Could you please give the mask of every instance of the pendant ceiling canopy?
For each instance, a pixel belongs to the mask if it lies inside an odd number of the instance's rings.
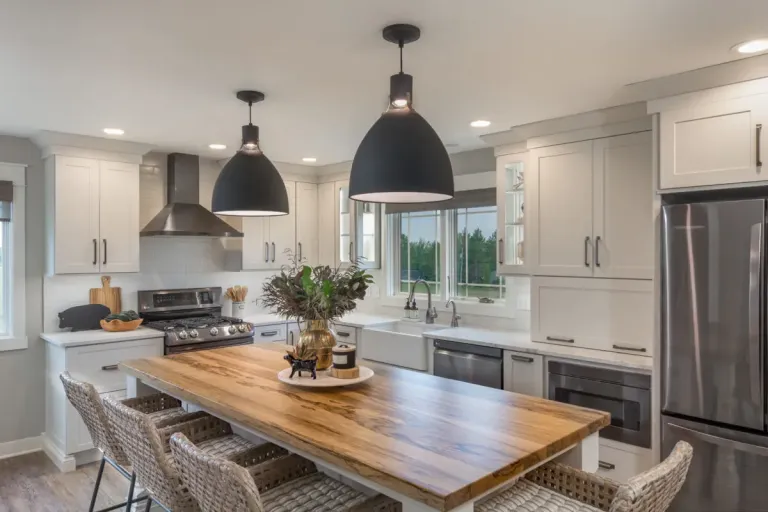
[[[370,129],[357,149],[352,165],[349,194],[352,200],[379,203],[415,203],[448,200],[454,196],[454,184],[451,162],[444,145],[432,127],[413,108],[413,77],[402,70],[402,51],[405,44],[418,40],[421,31],[413,25],[398,24],[386,27],[383,31],[384,39],[398,45],[400,49],[400,72],[390,77],[390,92],[388,108]]]
[[[289,207],[287,193],[282,179],[272,162],[264,155],[259,146],[259,129],[251,123],[251,112],[252,104],[264,100],[264,95],[257,91],[238,91],[237,98],[249,104],[249,124],[242,127],[242,144],[240,149],[225,165],[215,183],[212,200],[212,211],[217,214],[239,216],[275,216],[289,214]]]

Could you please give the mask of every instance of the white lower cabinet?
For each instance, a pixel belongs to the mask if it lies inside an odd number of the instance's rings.
[[[650,469],[654,464],[651,450],[606,439],[601,438],[599,444],[599,462],[597,474],[602,477],[610,479],[620,483],[624,483],[630,478]]]
[[[504,390],[538,397],[544,397],[544,358],[540,355],[514,351],[505,350],[503,354],[503,386]]]
[[[288,341],[288,329],[286,323],[276,324],[264,325],[256,327],[254,337],[254,343],[277,342],[283,343]],[[295,341],[298,341],[297,336]]]
[[[158,332],[158,337],[109,343],[96,343],[92,345],[68,347],[47,343],[46,348],[46,428],[44,436],[44,449],[54,463],[63,471],[73,471],[77,464],[90,462],[98,456],[86,427],[79,414],[68,400],[58,375],[67,370],[73,378],[93,384],[102,398],[109,396],[120,399],[126,397],[126,377],[118,368],[118,363],[125,360],[163,355],[164,345],[162,333]],[[108,338],[111,333],[104,333]],[[84,335],[92,335],[92,331]]]
[[[653,282],[637,280],[557,278],[534,277],[531,282],[531,329],[533,341],[648,356],[653,356]]]

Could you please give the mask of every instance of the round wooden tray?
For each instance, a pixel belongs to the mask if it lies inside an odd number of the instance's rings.
[[[310,373],[306,371],[302,372],[302,376],[300,378],[297,372],[292,379],[290,378],[291,368],[287,368],[280,371],[277,375],[279,380],[284,383],[301,387],[316,388],[342,387],[360,383],[370,379],[374,374],[373,370],[364,366],[359,366],[360,374],[359,378],[349,379],[340,379],[332,377],[327,370],[317,371],[317,379],[312,379]]]

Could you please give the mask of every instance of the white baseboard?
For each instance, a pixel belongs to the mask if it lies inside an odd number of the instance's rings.
[[[51,461],[56,465],[61,472],[70,472],[76,470],[76,462],[74,457],[70,455],[67,455],[59,449],[59,448],[47,435],[43,434],[42,439],[42,448]]]
[[[8,442],[0,443],[0,459],[4,459],[42,450],[42,436],[36,436],[38,437],[33,437],[16,440]]]

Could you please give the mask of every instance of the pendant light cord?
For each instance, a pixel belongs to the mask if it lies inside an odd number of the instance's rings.
[[[248,102],[249,108],[249,125],[252,125],[252,101],[250,101]]]
[[[400,60],[400,74],[404,73],[403,72],[403,50],[404,44],[403,39],[399,40]]]

